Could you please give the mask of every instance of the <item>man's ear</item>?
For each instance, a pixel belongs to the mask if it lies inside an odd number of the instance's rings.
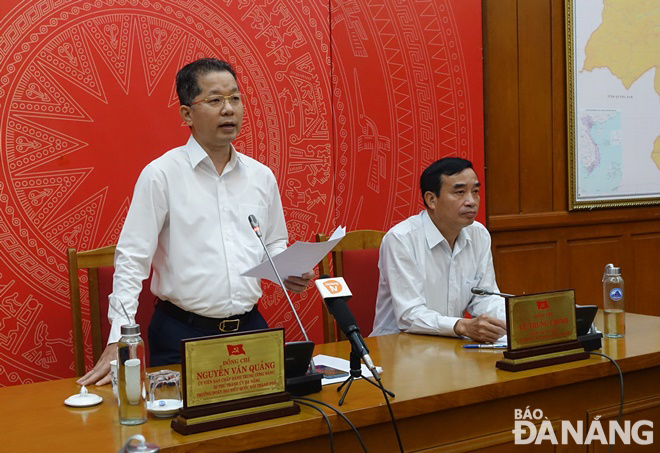
[[[435,209],[436,201],[437,201],[437,197],[433,192],[429,191],[428,191],[424,193],[424,199],[426,203],[427,206],[432,209]]]
[[[180,115],[185,123],[190,127],[192,127],[193,122],[191,114],[191,107],[185,105],[181,105],[179,109],[179,111]]]

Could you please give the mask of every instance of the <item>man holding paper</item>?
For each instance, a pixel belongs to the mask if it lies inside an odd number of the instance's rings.
[[[470,161],[458,158],[444,158],[430,165],[420,177],[420,187],[426,210],[396,225],[384,236],[380,251],[379,267],[380,275],[376,312],[372,336],[403,332],[452,336],[466,336],[477,341],[492,342],[506,334],[504,299],[499,296],[476,296],[470,293],[472,287],[479,286],[498,293],[492,260],[490,235],[484,226],[475,221],[479,206],[480,183]],[[462,316],[466,310],[474,317],[468,320]]]
[[[244,97],[239,89],[234,69],[228,63],[215,59],[201,59],[184,66],[176,75],[176,85],[182,119],[191,128],[191,136],[186,145],[171,150],[145,167],[137,181],[132,202],[116,249],[114,278],[110,304],[119,311],[109,310],[109,318],[112,323],[109,343],[95,367],[77,382],[84,385],[94,383],[101,385],[109,382],[110,361],[116,356],[115,342],[119,339],[120,326],[128,322],[120,306],[125,308],[131,321],[135,315],[142,282],[153,268],[151,290],[158,300],[149,329],[151,366],[180,363],[180,339],[265,328],[267,324],[257,308],[257,303],[262,294],[260,280],[239,275],[265,259],[265,252],[248,222],[249,214],[257,217],[269,254],[275,255],[286,249],[288,237],[279,191],[272,171],[257,161],[236,151],[232,144],[240,131],[245,107]],[[300,276],[290,276],[283,282],[289,291],[301,293],[314,275],[307,273]]]

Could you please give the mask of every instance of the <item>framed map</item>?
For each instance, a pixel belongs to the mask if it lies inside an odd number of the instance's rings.
[[[624,206],[660,204],[660,11],[657,0],[566,0],[566,11],[569,177],[569,206],[571,210]]]

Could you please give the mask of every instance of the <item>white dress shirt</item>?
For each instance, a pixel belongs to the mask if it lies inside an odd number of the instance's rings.
[[[242,314],[252,309],[262,295],[260,279],[239,276],[244,271],[263,261],[265,253],[248,220],[248,215],[255,215],[260,224],[264,240],[272,256],[286,249],[288,237],[281,201],[275,177],[269,168],[232,148],[230,159],[219,176],[209,156],[191,135],[186,145],[171,150],[145,167],[137,181],[131,205],[116,248],[113,287],[110,302],[121,311],[117,300],[122,302],[130,317],[134,318],[143,281],[153,268],[151,290],[154,295],[183,309],[204,316],[219,318]],[[120,336],[120,326],[128,321],[124,317],[109,309],[109,318],[112,326],[108,342],[116,342]]]
[[[504,299],[499,296],[476,296],[470,293],[472,287],[479,286],[492,291],[499,292],[495,279],[492,261],[490,235],[483,225],[476,222],[462,229],[455,242],[453,250],[434,224],[426,210],[394,226],[384,237],[381,245],[379,263],[380,276],[375,318],[372,336],[403,332],[452,336],[457,336],[454,330],[455,323],[463,317],[466,310],[473,316],[485,314],[504,320]]]

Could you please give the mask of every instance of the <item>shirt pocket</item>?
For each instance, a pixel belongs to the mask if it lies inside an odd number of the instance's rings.
[[[472,288],[477,287],[482,279],[480,278],[469,278],[464,280],[461,290],[461,299],[469,302],[473,296],[472,292]],[[489,288],[483,288],[488,289]]]
[[[254,215],[259,225],[261,233],[265,236],[265,232],[268,226],[267,219],[268,208],[264,206],[245,204],[240,204],[238,210],[239,215],[237,229],[237,233],[239,236],[240,244],[248,248],[252,258],[258,258],[258,262],[260,262],[264,252],[261,244],[248,219],[250,215]]]

